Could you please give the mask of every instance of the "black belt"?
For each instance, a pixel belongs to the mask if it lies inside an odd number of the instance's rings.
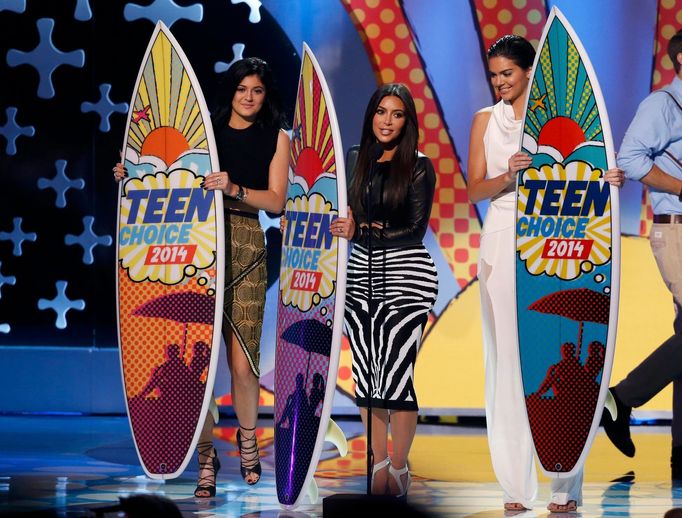
[[[664,214],[660,215],[653,215],[653,223],[669,224],[678,223],[682,223],[682,215],[678,214]]]

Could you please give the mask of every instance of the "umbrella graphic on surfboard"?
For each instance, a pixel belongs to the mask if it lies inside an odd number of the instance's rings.
[[[560,350],[560,359],[549,367],[545,376],[535,392],[525,397],[531,429],[541,429],[545,432],[534,437],[536,448],[547,464],[557,468],[564,462],[575,462],[582,452],[594,414],[594,406],[597,402],[600,387],[598,379],[604,366],[605,345],[598,340],[591,341],[587,349],[587,356],[582,362],[584,325],[589,322],[605,325],[609,325],[610,299],[607,295],[588,288],[564,290],[549,294],[531,304],[527,309],[550,315],[555,315],[578,322],[577,340],[566,341],[560,344],[547,343],[543,346]],[[561,449],[554,447],[555,438],[561,438]],[[569,415],[570,419],[559,419],[555,417]],[[550,420],[545,417],[555,416]]]
[[[306,493],[315,504],[318,494],[314,476],[325,439],[334,442],[343,456],[347,450],[345,436],[330,418],[336,384],[344,314],[347,242],[332,236],[329,225],[337,215],[345,216],[347,207],[344,162],[339,129],[330,93],[320,67],[308,46],[304,43],[291,141],[289,178],[280,270],[275,371],[275,469],[278,500],[285,509],[298,507]]]
[[[606,398],[614,351],[618,309],[620,246],[618,191],[603,180],[604,172],[615,165],[615,155],[605,106],[594,70],[575,32],[555,6],[547,20],[532,69],[522,126],[521,149],[532,157],[532,165],[518,175],[517,194],[515,274],[519,357],[527,412],[535,451],[543,471],[550,477],[571,477],[581,469],[597,430]]]
[[[179,476],[192,458],[201,429],[213,401],[212,393],[220,340],[224,275],[224,238],[221,197],[201,188],[203,176],[218,169],[217,153],[208,110],[197,80],[183,51],[168,29],[160,21],[156,26],[142,61],[133,93],[125,134],[122,160],[129,175],[119,185],[117,264],[117,314],[121,369],[129,419],[136,450],[145,473],[151,478],[168,479]]]
[[[215,314],[215,297],[192,291],[170,293],[144,303],[133,311],[133,316],[154,317],[176,321],[183,324],[183,353],[186,348],[187,342],[187,328],[190,323],[195,323],[213,326]]]

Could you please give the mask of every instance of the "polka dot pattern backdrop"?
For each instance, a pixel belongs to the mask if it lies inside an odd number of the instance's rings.
[[[499,38],[507,34],[514,34],[526,38],[537,49],[544,25],[547,19],[546,12],[546,6],[544,0],[474,0],[482,43],[485,52]]]
[[[474,205],[470,203],[466,190],[466,184],[458,161],[454,143],[445,128],[444,121],[415,43],[415,39],[402,8],[397,1],[361,0],[341,0],[357,29],[364,43],[379,83],[400,82],[408,86],[415,100],[419,122],[419,149],[433,161],[437,175],[437,187],[432,209],[430,225],[460,287],[466,286],[476,275],[476,250],[479,246],[481,225]]]
[[[667,54],[667,46],[670,39],[682,25],[682,3],[677,0],[658,0],[658,10],[654,52],[654,68],[652,76],[651,91],[656,90],[671,82],[675,75],[673,63]],[[642,206],[640,214],[640,236],[648,236],[653,222],[653,214],[647,188],[643,185]]]
[[[642,201],[640,215],[640,236],[647,237],[649,236],[651,228],[653,221],[653,212],[650,200],[646,186],[642,185]]]
[[[342,337],[341,348],[337,378],[337,389],[349,397],[354,397],[355,391],[355,384],[352,377],[352,354],[349,341],[345,333]]]
[[[672,81],[675,75],[673,63],[667,54],[667,48],[669,40],[682,26],[682,3],[678,0],[658,0],[658,9],[655,46],[654,51],[654,69],[652,77],[651,90],[656,90],[664,86]]]

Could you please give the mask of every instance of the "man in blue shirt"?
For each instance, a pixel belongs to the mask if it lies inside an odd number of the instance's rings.
[[[610,389],[617,406],[617,416],[614,421],[606,411],[602,423],[608,436],[620,451],[631,458],[636,452],[630,436],[629,422],[631,409],[645,403],[671,382],[673,387],[672,455],[671,459],[672,479],[682,479],[682,29],[670,39],[667,51],[677,74],[672,82],[662,89],[651,93],[640,105],[625,135],[617,158],[618,164],[628,178],[640,181],[648,187],[654,216],[650,237],[650,244],[664,282],[672,294],[675,308],[674,333],[622,381]]]

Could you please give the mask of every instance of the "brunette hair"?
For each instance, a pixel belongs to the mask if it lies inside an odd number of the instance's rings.
[[[397,148],[390,165],[390,173],[386,180],[385,187],[386,199],[390,208],[397,208],[405,198],[412,176],[417,157],[418,127],[418,122],[415,104],[409,89],[403,84],[397,83],[390,83],[379,87],[370,98],[364,117],[359,152],[352,178],[349,194],[351,206],[361,206],[364,193],[364,187],[368,180],[369,169],[371,165],[370,148],[377,141],[373,131],[373,118],[382,99],[388,96],[395,96],[401,100],[405,108],[405,123],[398,138]]]
[[[675,73],[678,74],[681,66],[677,59],[677,55],[682,52],[682,28],[670,39],[668,44],[667,51],[668,55],[672,62],[674,67]]]
[[[215,125],[219,126],[229,121],[232,109],[232,101],[236,91],[243,79],[248,76],[257,75],[265,88],[265,97],[263,106],[256,116],[256,123],[264,127],[286,128],[286,123],[281,106],[280,99],[270,67],[265,60],[255,57],[248,57],[235,62],[224,72],[219,76],[217,97],[213,120]]]
[[[487,56],[488,60],[494,57],[503,57],[512,61],[518,66],[523,69],[527,69],[532,67],[535,57],[535,50],[531,44],[523,37],[516,35],[505,35],[500,38],[491,45],[488,51]]]

